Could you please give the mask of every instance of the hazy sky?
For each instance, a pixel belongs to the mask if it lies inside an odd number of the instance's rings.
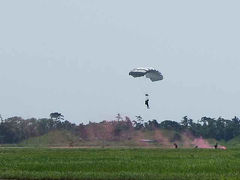
[[[168,119],[179,121],[186,115],[196,120],[204,116],[231,118],[236,115],[240,116],[240,85],[239,81],[240,65],[240,26],[239,22],[240,12],[240,1],[236,0],[148,0],[29,0],[0,0],[0,113],[5,118],[13,116],[21,116],[25,118],[36,117],[48,117],[51,112],[62,112],[69,121],[77,123],[92,121],[112,120],[117,113],[133,118],[137,115],[141,115],[145,120],[156,119],[160,121]],[[135,79],[128,75],[129,71],[136,67],[153,67],[160,70],[164,76],[164,81],[152,83],[143,78]],[[150,93],[150,110],[146,109],[144,102],[144,93]]]

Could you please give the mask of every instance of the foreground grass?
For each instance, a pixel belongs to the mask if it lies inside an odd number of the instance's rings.
[[[223,150],[205,149],[172,149],[168,150],[164,149],[52,149],[22,148],[0,148],[0,178],[17,179],[239,179],[240,175],[240,153],[239,149]]]

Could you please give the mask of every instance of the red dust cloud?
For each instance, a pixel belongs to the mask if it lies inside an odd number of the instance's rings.
[[[199,147],[197,148],[212,149],[213,148],[208,142],[201,137],[199,138],[195,138],[193,142],[194,145],[197,146]],[[226,149],[226,147],[224,146],[219,145],[218,148],[221,149]]]

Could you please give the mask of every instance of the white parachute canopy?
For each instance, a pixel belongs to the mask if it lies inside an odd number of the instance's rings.
[[[135,78],[145,76],[145,77],[150,79],[152,82],[157,81],[163,80],[163,76],[162,76],[161,72],[160,72],[157,70],[153,68],[137,68],[133,69],[133,70],[129,72],[129,75],[133,76]]]

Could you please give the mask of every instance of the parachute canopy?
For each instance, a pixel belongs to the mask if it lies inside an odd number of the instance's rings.
[[[129,75],[133,76],[134,78],[139,77],[145,76],[145,77],[150,79],[152,82],[156,81],[163,80],[163,76],[162,76],[161,72],[160,72],[157,70],[153,68],[137,68],[133,69],[133,70],[129,72]]]

